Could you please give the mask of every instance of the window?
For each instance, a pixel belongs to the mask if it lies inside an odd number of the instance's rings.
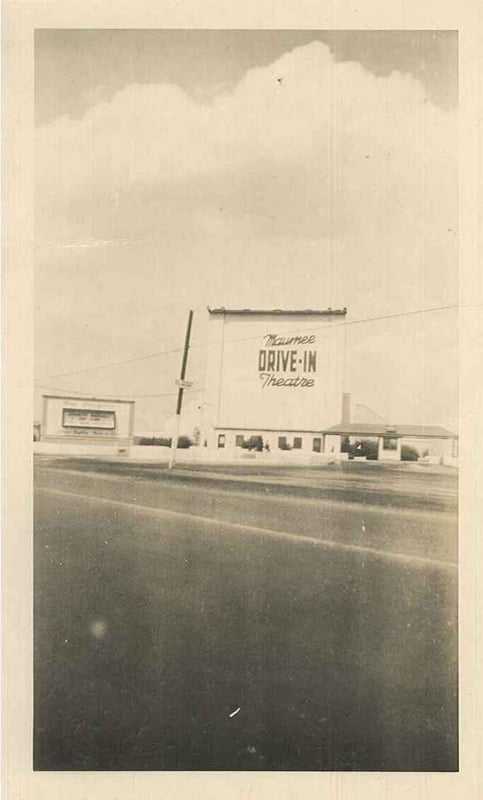
[[[218,448],[224,448],[225,446],[225,434],[219,434],[218,437]]]
[[[236,435],[235,443],[237,447],[243,447],[244,443],[244,436],[242,435]]]
[[[63,408],[62,426],[65,428],[81,428],[105,430],[115,430],[116,424],[115,412],[108,410],[73,408]]]
[[[293,444],[293,448],[296,449],[301,449],[302,447],[302,437],[294,437]]]
[[[279,436],[278,439],[278,447],[283,450],[287,449],[287,437],[285,436]]]
[[[383,449],[386,450],[396,450],[397,448],[397,439],[395,438],[384,437],[383,440]]]
[[[313,451],[316,452],[320,453],[321,451],[321,437],[317,437],[313,439]]]

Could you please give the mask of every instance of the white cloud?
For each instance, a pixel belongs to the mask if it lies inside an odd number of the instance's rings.
[[[409,214],[408,203],[421,207],[425,190],[433,198],[454,176],[455,140],[456,130],[454,116],[427,102],[421,85],[415,79],[395,73],[388,78],[376,77],[355,63],[335,63],[326,45],[316,42],[287,54],[268,67],[251,70],[231,93],[218,95],[212,103],[198,103],[174,85],[131,85],[118,92],[111,100],[91,107],[80,121],[62,117],[38,130],[38,173],[42,198],[57,206],[57,212],[76,205],[81,199],[112,204],[112,195],[140,185],[156,186],[187,180],[218,177],[227,181],[262,172],[266,176],[302,170],[306,195],[315,207],[333,202],[341,222],[356,228],[383,208],[391,224],[391,215]],[[428,202],[426,214],[433,210]]]
[[[375,76],[354,62],[336,63],[326,45],[314,43],[286,54],[270,66],[249,71],[234,89],[218,95],[210,102],[198,102],[173,85],[129,85],[108,101],[92,106],[80,120],[61,118],[39,128],[36,139],[38,240],[66,242],[53,259],[51,246],[39,255],[39,330],[43,350],[55,361],[60,324],[54,308],[68,309],[72,324],[79,333],[90,319],[85,361],[105,361],[104,357],[89,358],[93,340],[119,328],[110,345],[114,359],[147,349],[152,328],[158,336],[169,335],[171,314],[193,304],[260,305],[346,305],[355,318],[454,302],[457,284],[457,113],[444,111],[429,102],[420,83],[408,75]],[[410,366],[416,355],[400,341],[396,352],[409,381],[421,375],[421,365]],[[425,349],[425,360],[438,359],[449,338],[436,333]],[[83,350],[80,332],[69,357],[69,342],[62,344],[62,369]],[[450,377],[442,369],[439,395],[444,397]],[[132,242],[133,246],[114,248],[97,245],[115,241]],[[384,381],[383,352],[376,358],[380,379]],[[410,416],[411,410],[394,392],[395,403]],[[363,376],[359,374],[360,400],[365,402]],[[394,365],[387,368],[388,381],[396,376]],[[165,298],[162,322],[159,315],[161,294]],[[449,418],[451,410],[443,409],[438,419]],[[71,242],[85,243],[73,251]]]

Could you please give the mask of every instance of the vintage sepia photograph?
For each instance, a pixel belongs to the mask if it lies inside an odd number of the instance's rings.
[[[459,768],[458,615],[459,336],[458,323],[458,31],[448,30],[44,28],[34,31],[35,185],[33,456],[34,476],[33,593],[33,770],[43,771],[457,772]]]

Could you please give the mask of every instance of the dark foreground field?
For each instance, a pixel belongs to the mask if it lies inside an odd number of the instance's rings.
[[[319,475],[311,496],[302,495],[303,472],[292,478],[263,475],[257,481],[238,475],[231,481],[179,473],[165,480],[137,471],[53,463],[37,467],[35,519],[35,690],[34,767],[41,770],[457,770],[457,618],[455,478],[427,473],[417,491],[417,474],[389,478],[386,492],[383,473],[375,482],[370,496],[356,473]],[[350,480],[350,503],[339,491]]]

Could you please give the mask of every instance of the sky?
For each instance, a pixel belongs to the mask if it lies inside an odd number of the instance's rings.
[[[207,306],[278,308],[348,308],[349,387],[354,399],[394,423],[440,424],[457,431],[458,194],[457,190],[457,38],[450,32],[186,31],[36,31],[36,249],[35,284],[36,416],[40,415],[40,394],[49,390],[136,398],[136,430],[162,430],[173,409],[188,310],[195,310],[188,374],[194,387],[186,396],[188,411],[201,405],[206,351]],[[131,359],[129,364],[90,369]],[[411,312],[444,307],[439,311],[417,314]]]

